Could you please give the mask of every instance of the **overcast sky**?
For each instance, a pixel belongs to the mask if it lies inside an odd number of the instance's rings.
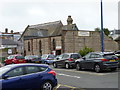
[[[50,22],[61,20],[64,25],[68,24],[67,23],[66,20],[69,14],[73,19],[73,23],[76,23],[80,31],[81,30],[94,30],[94,28],[99,27],[101,27],[101,23],[100,10],[100,0],[30,0],[0,0],[0,31],[4,32],[3,31],[7,28],[10,30],[19,31],[24,31],[27,26],[28,25],[32,25]],[[103,0],[103,14],[104,28],[108,28],[109,30],[118,29],[118,1],[120,0]]]

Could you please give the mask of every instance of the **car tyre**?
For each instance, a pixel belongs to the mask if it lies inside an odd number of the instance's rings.
[[[94,68],[95,72],[99,73],[101,70],[100,65],[96,64]]]
[[[45,81],[47,82],[44,82],[40,89],[41,90],[52,90],[53,88],[53,86],[51,82],[49,81]]]
[[[69,69],[70,67],[69,63],[66,63],[65,66],[66,69]]]
[[[57,68],[57,64],[55,63],[53,63],[53,67],[56,68]]]
[[[81,67],[79,63],[77,63],[76,66],[76,70],[79,70],[77,71],[81,70]]]

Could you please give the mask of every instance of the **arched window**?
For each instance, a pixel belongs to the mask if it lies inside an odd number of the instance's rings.
[[[28,51],[30,51],[30,42],[28,42]]]
[[[56,50],[56,42],[54,38],[52,42],[53,46],[53,50]]]

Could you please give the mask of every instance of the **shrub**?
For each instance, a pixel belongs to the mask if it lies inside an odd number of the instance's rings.
[[[91,48],[89,48],[86,46],[78,52],[81,54],[79,55],[84,56],[90,52],[94,52],[95,51]]]

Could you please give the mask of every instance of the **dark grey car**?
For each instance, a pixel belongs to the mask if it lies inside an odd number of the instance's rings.
[[[80,59],[76,60],[76,68],[77,70],[86,69],[91,69],[97,71],[95,72],[99,72],[105,69],[112,69],[110,70],[115,71],[118,66],[118,58],[114,53],[110,52],[92,52],[88,54],[87,55]]]
[[[79,59],[80,57],[81,59],[81,55],[77,53],[66,53],[62,54],[58,57],[56,59],[53,64],[54,69],[55,68],[59,67],[57,66],[68,68],[66,69],[71,68],[75,66],[75,60]]]

